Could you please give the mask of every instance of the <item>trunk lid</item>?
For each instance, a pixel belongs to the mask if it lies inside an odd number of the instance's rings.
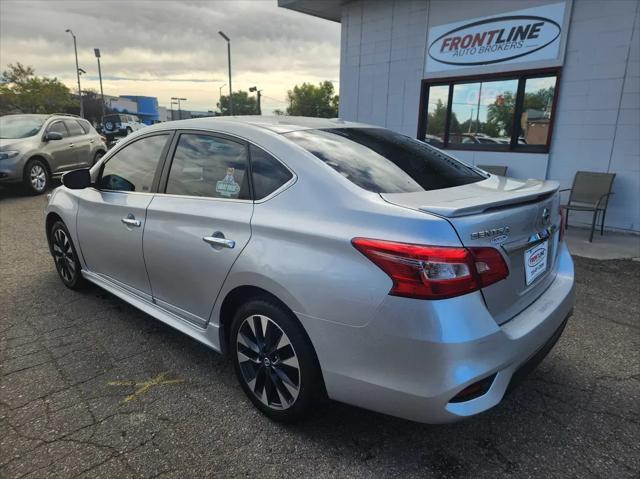
[[[498,324],[504,323],[524,309],[542,294],[553,280],[560,225],[558,183],[552,181],[526,180],[492,176],[487,179],[476,183],[444,189],[411,193],[380,194],[384,199],[391,203],[443,217],[451,223],[464,246],[485,246],[497,248],[503,256],[509,269],[509,275],[506,279],[481,289],[486,305]]]

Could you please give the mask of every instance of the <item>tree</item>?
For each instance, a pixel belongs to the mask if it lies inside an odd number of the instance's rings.
[[[91,122],[95,124],[101,123],[103,110],[102,109],[102,97],[97,91],[90,89],[88,90],[83,90],[83,97],[84,117]],[[78,102],[75,102],[72,108],[68,108],[65,112],[77,114],[79,113],[79,106]],[[115,112],[105,104],[104,109],[104,115]]]
[[[447,109],[441,99],[436,100],[435,108],[432,111],[428,113],[427,124],[427,134],[439,137],[443,142]],[[450,131],[456,133],[460,133],[460,125],[455,113],[452,112]]]
[[[233,115],[255,115],[259,114],[256,98],[252,96],[249,96],[248,92],[240,90],[232,93],[233,103]],[[229,95],[225,96],[221,96],[217,106],[219,110],[219,114],[226,116],[230,115],[229,108]]]
[[[515,97],[513,92],[509,91],[505,92],[497,96],[493,104],[488,106],[487,115],[487,120],[482,131],[489,136],[494,137],[507,135],[511,135],[513,125],[515,108]]]
[[[0,78],[0,114],[15,113],[52,113],[66,111],[73,103],[69,89],[56,78],[38,77],[32,67],[17,63],[8,65],[8,69],[3,72]]]
[[[286,111],[288,115],[297,116],[307,116],[314,117],[333,118],[338,116],[338,108],[339,96],[334,94],[334,89],[333,84],[329,81],[325,81],[316,86],[305,82],[301,85],[296,85],[293,89],[288,91],[288,97],[289,105]]]

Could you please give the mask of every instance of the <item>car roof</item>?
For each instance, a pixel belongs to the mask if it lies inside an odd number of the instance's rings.
[[[362,128],[378,128],[374,126],[361,123],[350,122],[337,118],[332,119],[295,116],[221,116],[217,117],[206,117],[166,122],[151,126],[159,129],[178,128],[201,129],[214,129],[222,127],[232,127],[235,125],[243,125],[266,129],[278,133],[284,133],[308,129],[349,128],[359,127]]]

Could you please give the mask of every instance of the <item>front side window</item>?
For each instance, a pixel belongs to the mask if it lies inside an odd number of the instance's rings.
[[[78,122],[74,120],[64,120],[64,122],[68,130],[69,130],[70,136],[79,136],[85,134],[84,130],[83,130]]]
[[[63,138],[65,138],[69,137],[69,133],[66,127],[62,121],[57,121],[53,123],[48,127],[47,132],[53,132],[61,134]]]
[[[189,133],[180,135],[169,173],[166,189],[167,194],[230,199],[250,199],[249,185],[247,146],[241,143],[210,135]]]
[[[147,137],[138,140],[125,146],[106,161],[98,185],[98,189],[133,192],[151,192],[157,168],[169,135],[164,134]]]
[[[291,172],[272,156],[254,145],[250,145],[251,166],[254,194],[254,199],[259,200],[268,196],[290,180],[293,176]]]
[[[339,128],[322,130],[305,130],[288,133],[284,135],[317,157],[353,183],[369,191],[377,193],[402,193],[447,188],[482,181],[484,177],[468,166],[419,141],[385,129],[375,128]]]
[[[426,85],[425,97],[427,102],[422,109],[423,121],[419,138],[440,148],[449,148],[507,151],[512,150],[520,151],[547,152],[553,117],[552,112],[558,78],[557,73],[494,78],[474,82],[466,78],[461,80],[453,80],[445,84]]]

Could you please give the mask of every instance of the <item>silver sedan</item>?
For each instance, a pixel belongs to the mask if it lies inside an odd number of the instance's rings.
[[[216,351],[231,355],[242,389],[259,410],[275,420],[298,420],[324,397],[421,422],[449,422],[480,413],[498,404],[510,388],[546,355],[560,335],[573,307],[574,270],[562,233],[557,182],[497,177],[461,162],[432,146],[382,128],[337,120],[276,117],[202,118],[159,124],[132,134],[91,168],[69,172],[51,196],[46,211],[46,233],[58,273],[66,286],[75,289],[92,282]]]

